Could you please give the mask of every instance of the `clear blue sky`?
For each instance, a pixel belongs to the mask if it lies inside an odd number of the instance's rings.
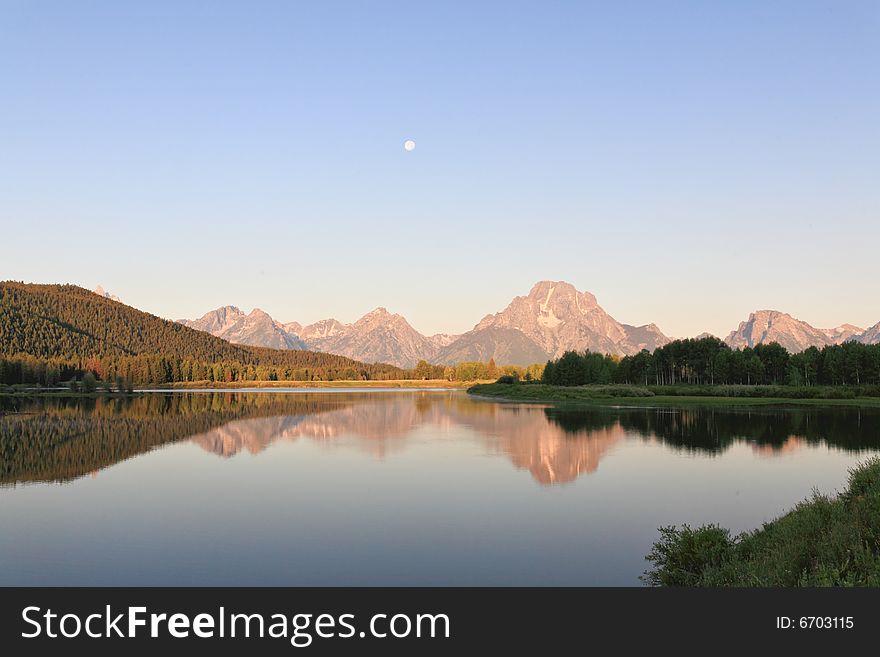
[[[0,0],[0,279],[101,285],[133,305],[169,318],[192,317],[223,304],[262,308],[282,321],[352,320],[380,304],[403,314],[423,333],[464,331],[540,279],[564,279],[593,292],[612,315],[627,323],[657,322],[667,335],[724,334],[755,308],[778,308],[819,326],[880,322],[880,2],[863,2],[317,2],[44,2]],[[402,149],[406,138],[417,140],[415,152]]]

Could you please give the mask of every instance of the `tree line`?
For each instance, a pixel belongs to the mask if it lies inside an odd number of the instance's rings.
[[[136,387],[183,382],[222,383],[238,382],[285,381],[429,380],[464,381],[493,380],[505,375],[520,380],[540,380],[544,366],[537,364],[526,367],[508,365],[498,366],[493,362],[464,362],[454,365],[436,365],[421,361],[412,370],[383,365],[369,365],[352,361],[352,365],[317,364],[310,366],[279,366],[243,363],[238,361],[202,362],[178,357],[152,354],[121,357],[95,357],[67,359],[59,357],[41,358],[27,354],[0,356],[0,385],[38,385],[51,388],[63,385],[81,392],[92,392],[104,390],[128,391]],[[299,352],[303,354],[313,354],[317,352]]]
[[[880,384],[880,344],[868,345],[852,341],[820,348],[812,347],[793,355],[776,342],[733,350],[717,337],[706,338],[675,340],[651,352],[643,350],[637,354],[621,358],[597,353],[568,351],[559,358],[546,362],[541,379],[543,383],[564,386],[618,383],[641,385],[675,385],[679,384],[710,385],[732,384],[761,385],[767,384],[800,386]]]
[[[330,362],[308,366],[304,364],[279,366],[232,361],[206,362],[177,357],[151,354],[125,357],[55,358],[44,359],[25,354],[11,356],[0,356],[0,384],[38,384],[49,388],[75,381],[80,383],[83,391],[88,392],[109,386],[118,390],[127,390],[134,386],[157,385],[180,382],[315,381],[358,380],[397,380],[407,378],[406,372],[393,366],[364,364],[353,361],[351,365]]]
[[[517,380],[534,381],[540,380],[544,366],[540,364],[533,364],[526,367],[514,365],[497,365],[493,357],[488,362],[472,361],[467,361],[451,365],[441,365],[431,364],[424,360],[420,361],[411,372],[411,378],[419,380],[474,381],[485,380],[493,380],[502,377],[511,377]]]

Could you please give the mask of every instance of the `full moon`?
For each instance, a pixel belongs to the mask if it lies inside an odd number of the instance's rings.
[[[407,151],[412,151],[415,149],[416,145],[415,141],[411,139],[407,139],[404,143],[404,149]]]

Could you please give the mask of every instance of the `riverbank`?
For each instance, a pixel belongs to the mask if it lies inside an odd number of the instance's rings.
[[[208,388],[217,389],[262,388],[270,389],[275,388],[390,388],[413,389],[429,389],[446,388],[463,389],[478,385],[486,384],[486,381],[451,381],[444,379],[434,380],[367,380],[313,381],[247,381],[225,382],[208,381],[194,382],[182,382],[153,386],[152,389],[201,389]]]
[[[646,558],[654,565],[641,577],[645,583],[656,586],[880,586],[880,459],[875,458],[850,471],[847,489],[836,497],[815,494],[789,512],[753,531],[732,538],[728,530],[713,524],[694,529],[687,526],[661,528],[661,537]]]
[[[54,388],[37,387],[25,385],[0,386],[0,396],[64,396],[93,397],[135,395],[146,391],[203,390],[215,390],[260,389],[270,390],[277,389],[403,389],[415,390],[424,389],[464,389],[472,386],[485,384],[487,382],[463,381],[442,380],[413,380],[365,381],[361,380],[341,381],[253,381],[227,382],[204,381],[192,382],[182,382],[158,385],[145,389],[135,389],[127,392],[111,391],[99,388],[91,392],[86,392],[81,390],[73,391],[64,385]]]
[[[844,389],[825,388],[806,393],[803,388],[780,386],[718,386],[716,391],[704,386],[698,387],[677,386],[669,390],[627,385],[600,385],[569,387],[538,384],[507,384],[494,383],[473,385],[466,390],[470,395],[489,398],[498,401],[577,405],[616,406],[764,406],[839,406],[880,407],[880,397],[851,395],[843,396],[854,391]],[[678,394],[664,394],[672,391]],[[720,394],[706,394],[714,391]],[[809,393],[817,396],[806,397]]]

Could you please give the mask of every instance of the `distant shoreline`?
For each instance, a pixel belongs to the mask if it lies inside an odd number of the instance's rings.
[[[364,389],[436,390],[440,389],[459,390],[487,382],[435,380],[367,380],[345,380],[343,381],[251,381],[217,382],[213,381],[181,382],[155,385],[124,392],[98,389],[92,392],[72,391],[62,386],[54,388],[39,388],[32,386],[0,386],[0,396],[72,396],[97,398],[101,397],[134,395],[151,392],[192,391],[208,391],[252,389],[270,390],[277,389]]]
[[[466,391],[473,397],[500,402],[613,407],[694,406],[805,406],[835,406],[880,408],[880,397],[831,398],[813,397],[705,395],[697,394],[653,394],[649,389],[623,385],[566,387],[537,384],[492,384],[475,384]]]
[[[150,389],[188,389],[201,388],[224,389],[255,388],[383,388],[435,389],[437,388],[464,389],[475,385],[486,384],[486,381],[451,381],[443,379],[431,380],[347,380],[325,381],[245,381],[223,382],[210,381],[192,382],[180,382],[151,386]]]

